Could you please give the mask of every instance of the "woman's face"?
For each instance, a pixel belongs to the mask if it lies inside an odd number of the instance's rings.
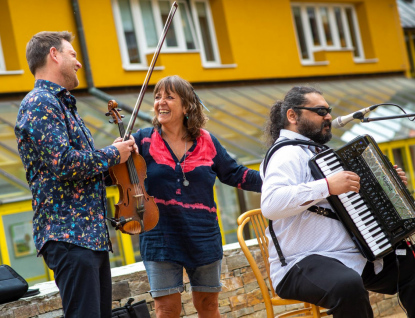
[[[185,111],[185,107],[182,105],[182,101],[179,95],[172,91],[171,90],[168,94],[163,87],[155,95],[154,103],[154,107],[155,115],[162,126],[170,126],[183,125]]]

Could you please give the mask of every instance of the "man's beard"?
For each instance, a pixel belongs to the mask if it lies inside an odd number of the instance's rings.
[[[305,118],[301,116],[298,119],[298,132],[302,135],[309,138],[313,141],[320,144],[324,144],[331,140],[332,136],[331,129],[331,122],[328,120],[324,121],[320,126],[318,126]],[[330,129],[324,135],[323,130],[326,127],[330,127]]]

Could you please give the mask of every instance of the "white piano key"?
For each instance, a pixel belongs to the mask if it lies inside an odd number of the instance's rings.
[[[347,196],[340,198],[339,196],[340,201],[344,204],[347,202],[357,200],[355,199],[362,198],[360,194],[358,193],[352,192],[355,194],[352,196]]]
[[[318,164],[319,167],[321,168],[332,165],[337,162],[337,163],[341,162],[335,157],[333,157]]]
[[[371,246],[369,246],[373,253],[375,253],[376,251],[377,255],[378,255],[387,248],[384,247],[388,246],[392,246],[389,242],[387,238],[385,238],[381,243],[380,241],[377,245]],[[385,244],[386,242],[387,244],[387,245],[383,247],[380,247]]]
[[[374,231],[368,231],[375,227],[379,227],[380,228],[379,224],[377,222],[373,222],[373,223],[364,229],[361,233],[363,236],[368,235]]]
[[[345,170],[341,167],[338,168],[334,170],[329,173],[325,174],[326,178],[327,177],[341,171],[343,171]]]
[[[322,157],[321,157],[315,161],[317,162],[315,163],[320,164],[322,162],[323,162],[327,159],[332,156],[335,158],[337,157],[333,154],[335,153],[330,153],[326,155]]]
[[[371,222],[369,221],[374,220],[374,217],[372,216],[367,219],[365,220],[362,220],[356,223],[356,225],[359,229],[360,226],[365,224],[366,223]]]
[[[355,195],[356,193],[357,192],[350,191],[349,192],[338,195],[340,196],[337,196],[341,199],[345,197],[348,197],[349,195],[354,193]]]
[[[391,244],[387,244],[387,245],[381,248],[376,249],[372,250],[372,251],[375,256],[379,255],[386,250],[392,247],[392,245]]]
[[[380,239],[384,238],[387,236],[382,232],[378,233],[376,236],[370,237],[368,237],[366,241],[368,244],[374,242],[375,240],[375,242],[379,240]]]
[[[367,205],[364,205],[356,209],[356,207],[354,206],[348,206],[346,209],[346,211],[350,214],[348,215],[358,212],[358,213],[364,210],[364,209],[368,209]]]

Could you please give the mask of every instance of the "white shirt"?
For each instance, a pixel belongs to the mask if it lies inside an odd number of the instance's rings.
[[[326,199],[329,195],[328,187],[325,179],[316,180],[312,177],[308,162],[315,155],[305,146],[293,146],[289,145],[278,149],[270,159],[264,178],[262,164],[260,170],[263,181],[261,200],[261,209],[264,216],[272,221],[273,228],[288,266],[282,267],[268,228],[266,230],[266,234],[269,240],[269,255],[271,278],[274,289],[293,265],[312,253],[333,258],[338,260],[348,267],[361,274],[367,261],[359,252],[340,221],[323,216],[307,210],[309,206],[316,205],[331,209]],[[292,131],[282,129],[279,140],[284,138],[310,140],[305,137]]]

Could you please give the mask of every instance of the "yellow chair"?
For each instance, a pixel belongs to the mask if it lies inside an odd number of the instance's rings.
[[[297,316],[303,318],[317,318],[327,316],[326,312],[321,311],[320,307],[311,304],[289,299],[283,299],[278,296],[273,289],[268,287],[256,261],[247,246],[243,234],[245,225],[251,221],[251,225],[255,233],[267,273],[270,287],[272,285],[270,275],[270,269],[268,247],[268,240],[265,234],[265,230],[268,225],[268,221],[262,214],[260,209],[255,209],[244,213],[238,217],[237,222],[238,223],[237,236],[240,245],[251,267],[259,285],[265,304],[267,314],[267,318],[274,318],[274,311],[273,306],[300,304],[304,304],[302,308],[292,310],[275,316],[277,318]]]

